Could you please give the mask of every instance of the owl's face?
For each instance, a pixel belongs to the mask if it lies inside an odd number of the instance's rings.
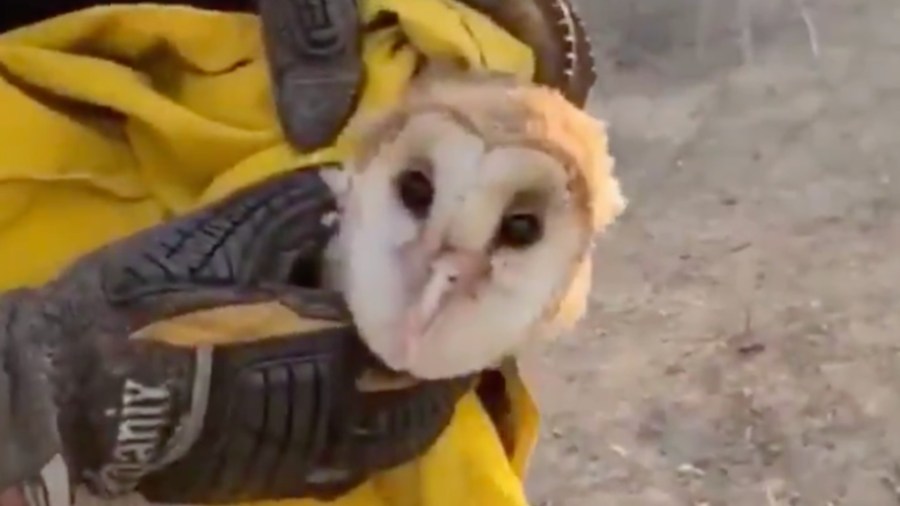
[[[445,378],[470,373],[492,366],[532,338],[557,333],[580,312],[588,289],[589,257],[598,215],[614,216],[619,210],[598,213],[594,205],[622,206],[608,166],[573,168],[586,157],[565,151],[573,148],[546,138],[550,132],[527,134],[528,110],[520,104],[476,110],[460,115],[458,98],[446,97],[455,107],[443,108],[420,97],[414,105],[388,116],[369,132],[367,148],[357,160],[344,201],[340,242],[343,253],[342,287],[363,340],[388,366],[424,379]],[[607,174],[599,187],[596,174],[580,177],[581,169]],[[513,96],[497,94],[493,99],[516,102]],[[610,193],[602,198],[593,198],[596,190]],[[603,139],[586,136],[585,140],[606,144]],[[566,102],[569,114],[582,113]],[[596,163],[608,163],[605,151]]]

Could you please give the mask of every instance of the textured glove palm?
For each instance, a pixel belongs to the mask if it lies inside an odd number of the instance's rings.
[[[301,288],[289,282],[297,265],[314,265],[331,232],[321,218],[334,210],[330,192],[314,171],[302,171],[245,191],[218,205],[137,234],[84,257],[46,286],[5,294],[0,300],[4,327],[0,331],[0,404],[0,490],[34,475],[55,454],[62,453],[71,469],[86,472],[99,492],[114,494],[130,491],[146,473],[174,459],[190,447],[198,429],[186,420],[207,394],[198,376],[209,372],[208,360],[214,346],[252,347],[279,334],[327,333],[354,336],[337,294]],[[160,329],[159,323],[183,321]]]

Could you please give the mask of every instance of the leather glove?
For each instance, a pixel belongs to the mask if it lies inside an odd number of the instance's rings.
[[[134,235],[85,256],[47,285],[2,294],[0,305],[0,501],[20,499],[23,491],[3,491],[25,482],[25,496],[43,496],[30,504],[46,504],[48,494],[59,500],[68,493],[56,478],[54,490],[40,474],[53,461],[76,483],[85,480],[97,494],[111,496],[131,492],[146,475],[190,453],[193,443],[203,435],[211,397],[227,388],[214,384],[227,372],[257,359],[288,356],[314,338],[330,341],[356,339],[347,314],[337,294],[297,286],[316,282],[295,274],[313,272],[332,231],[322,218],[335,210],[331,194],[315,170],[303,170],[243,191],[219,204]]]
[[[354,111],[364,80],[360,51],[361,37],[357,0],[258,0],[278,111],[286,136],[298,149],[309,150],[328,144],[336,137]],[[537,82],[558,88],[574,103],[583,106],[596,79],[589,41],[579,18],[568,0],[461,0],[466,4],[485,14],[534,50],[537,64]]]

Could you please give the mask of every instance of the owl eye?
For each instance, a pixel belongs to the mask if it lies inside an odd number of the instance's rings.
[[[501,222],[497,234],[497,241],[499,245],[515,248],[524,248],[533,245],[541,239],[543,232],[543,226],[539,217],[533,214],[519,213],[506,215]]]
[[[409,169],[400,174],[396,181],[396,189],[399,197],[403,205],[411,214],[417,218],[422,219],[427,216],[433,201],[434,195],[434,189],[431,181],[428,175],[423,170],[417,169]]]

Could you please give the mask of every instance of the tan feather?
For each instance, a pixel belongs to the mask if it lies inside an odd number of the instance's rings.
[[[627,203],[613,174],[614,160],[609,153],[606,125],[572,104],[560,92],[547,87],[521,83],[505,75],[482,73],[461,74],[442,71],[417,81],[403,104],[377,120],[357,125],[361,145],[374,148],[390,141],[405,125],[411,116],[427,111],[446,114],[485,140],[488,145],[519,144],[543,151],[562,161],[571,178],[573,193],[579,205],[587,214],[592,228],[599,231],[612,222],[624,211]],[[364,167],[373,152],[361,148],[357,166]]]

